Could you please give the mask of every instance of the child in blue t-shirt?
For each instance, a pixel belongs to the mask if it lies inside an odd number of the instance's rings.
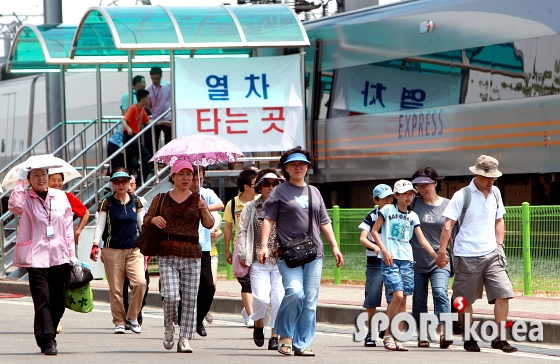
[[[379,258],[382,258],[381,269],[386,291],[393,297],[387,309],[387,314],[390,323],[395,315],[406,310],[406,296],[413,294],[414,286],[413,254],[410,241],[414,233],[421,245],[436,259],[438,255],[424,236],[420,228],[420,222],[416,213],[407,208],[412,201],[416,191],[410,181],[400,180],[395,183],[393,192],[398,203],[386,205],[378,212],[378,217],[371,231],[376,243],[380,249]],[[390,327],[386,330],[383,342],[385,349],[396,351],[409,351],[404,345],[391,337]],[[382,228],[382,236],[377,232]]]
[[[366,255],[367,259],[366,272],[365,297],[363,305],[366,310],[368,317],[368,324],[376,312],[376,308],[381,306],[383,280],[381,272],[381,260],[378,256],[380,249],[375,243],[371,233],[372,228],[378,216],[378,211],[388,204],[393,203],[393,193],[391,187],[385,184],[378,184],[373,191],[373,203],[379,206],[368,213],[359,227],[362,231],[360,237],[360,243],[366,247]],[[369,330],[364,342],[364,347],[376,347],[375,338],[371,337]]]

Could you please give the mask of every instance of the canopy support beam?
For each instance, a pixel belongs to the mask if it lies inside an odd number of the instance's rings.
[[[65,65],[60,65],[60,72],[59,76],[60,88],[60,110],[62,126],[61,127],[61,135],[62,143],[66,142],[67,138],[66,121],[66,114],[65,91]],[[62,159],[67,160],[68,156],[67,155],[67,148],[62,149]]]
[[[176,92],[175,83],[175,67],[174,50],[170,50],[169,54],[170,56],[170,79],[172,80],[171,84],[170,101],[172,110],[171,111],[172,136],[172,139],[175,139],[177,134],[176,116],[177,114],[175,90]]]
[[[102,82],[101,75],[100,64],[96,64],[96,90],[97,112],[97,133],[96,138],[103,134],[102,125],[103,118],[102,115]],[[96,152],[96,160],[97,158],[96,164],[100,163],[103,159],[103,153],[102,149],[98,146],[96,146],[97,151]]]

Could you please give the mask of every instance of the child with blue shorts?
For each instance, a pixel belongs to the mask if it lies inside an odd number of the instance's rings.
[[[375,243],[374,239],[371,233],[372,228],[378,216],[378,211],[388,204],[393,203],[393,193],[391,187],[385,184],[378,184],[373,191],[373,203],[379,206],[368,213],[359,227],[362,231],[360,237],[360,243],[366,247],[366,255],[367,259],[366,272],[365,298],[363,306],[366,310],[368,317],[368,324],[373,316],[376,312],[376,308],[381,306],[383,280],[381,272],[381,260],[378,256],[380,249]],[[365,339],[364,347],[376,347],[375,338],[371,338],[371,334],[368,329],[368,333]]]
[[[420,222],[416,213],[407,209],[413,199],[416,191],[410,181],[400,180],[395,183],[393,192],[398,203],[386,205],[379,210],[378,217],[371,231],[374,239],[380,250],[379,257],[383,259],[381,266],[381,270],[386,290],[392,297],[387,310],[387,315],[389,319],[389,327],[386,331],[383,341],[385,349],[395,351],[409,351],[402,343],[393,339],[390,329],[391,322],[395,315],[406,310],[406,296],[412,295],[414,290],[414,282],[413,255],[410,243],[411,237],[415,234],[419,242],[433,258],[437,259],[437,254],[424,236],[420,227]],[[382,236],[377,232],[382,228]]]

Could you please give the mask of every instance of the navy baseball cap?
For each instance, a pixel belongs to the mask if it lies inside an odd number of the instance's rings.
[[[379,184],[374,188],[373,193],[373,197],[381,199],[394,194],[393,193],[391,187],[385,184]]]

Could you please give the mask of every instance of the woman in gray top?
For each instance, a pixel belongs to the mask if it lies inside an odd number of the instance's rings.
[[[441,267],[436,266],[435,261],[420,244],[414,235],[411,241],[415,263],[415,276],[413,300],[413,314],[418,326],[420,322],[420,314],[428,312],[427,306],[428,298],[428,282],[431,283],[435,315],[439,317],[440,313],[450,313],[450,301],[448,297],[448,288],[451,271],[449,263]],[[450,200],[439,196],[442,179],[432,167],[426,167],[420,169],[413,174],[412,181],[421,196],[416,196],[411,205],[412,209],[419,216],[422,231],[436,252],[438,253],[441,233],[446,219],[442,214]],[[439,325],[440,335],[440,349],[448,348],[453,341],[445,341],[443,337],[443,323],[440,319]],[[418,347],[429,347],[430,343],[426,340],[419,340]]]
[[[339,268],[343,263],[343,257],[337,245],[330,220],[320,193],[314,186],[309,189],[305,181],[308,170],[312,166],[313,158],[309,151],[296,147],[281,155],[280,166],[287,182],[275,187],[264,203],[261,215],[263,219],[261,241],[261,249],[258,255],[258,261],[264,264],[269,255],[268,242],[272,225],[276,223],[276,245],[301,237],[308,232],[309,210],[309,190],[312,195],[311,211],[312,221],[311,237],[317,245],[317,259],[294,268],[289,268],[283,259],[276,259],[285,292],[275,323],[275,332],[281,337],[278,348],[279,353],[286,355],[292,354],[302,356],[315,356],[314,352],[309,347],[314,338],[316,319],[316,310],[323,263],[323,244],[320,237],[321,232],[330,246]]]

